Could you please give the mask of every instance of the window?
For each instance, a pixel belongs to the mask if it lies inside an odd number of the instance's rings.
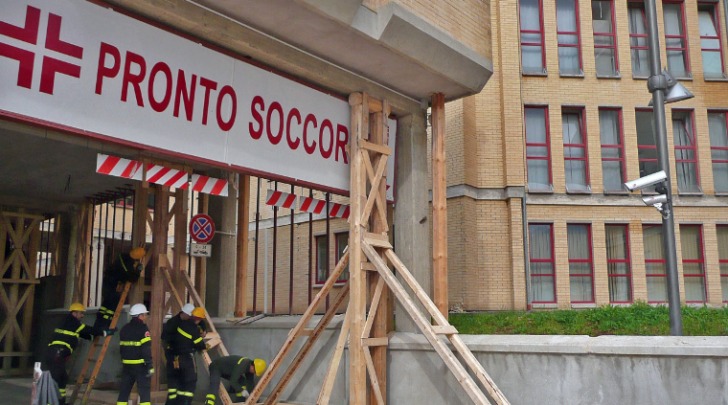
[[[564,109],[562,112],[562,125],[564,152],[564,156],[566,187],[568,192],[586,192],[590,191],[589,186],[588,158],[586,146],[585,126],[583,116],[583,109]]]
[[[561,75],[583,75],[581,55],[581,48],[579,26],[579,22],[578,5],[576,0],[557,0],[556,4],[557,22],[558,56],[559,54],[559,70]]]
[[[661,225],[644,225],[643,230],[644,249],[648,302],[651,303],[667,303],[667,288],[666,267],[663,252],[663,246],[661,229]]]
[[[315,284],[320,285],[324,284],[328,278],[333,268],[329,267],[329,251],[328,246],[329,238],[325,235],[315,236],[316,243],[317,259],[316,263],[317,267]],[[336,252],[335,261],[334,265],[338,264],[339,259],[343,256],[343,250],[348,244],[348,232],[335,234]],[[347,281],[349,276],[348,271],[348,264],[347,267],[337,280],[337,283],[342,283]]]
[[[668,69],[672,76],[677,77],[690,77],[690,72],[689,67],[688,42],[685,24],[684,11],[684,3],[681,1],[669,1],[665,0],[663,3],[663,13]]]
[[[614,14],[613,0],[592,0],[592,22],[594,38],[594,49],[596,69],[597,76],[618,76],[619,65],[618,62],[616,32]]]
[[[673,110],[672,118],[676,166],[678,185],[678,191],[683,192],[700,192],[699,181],[699,175],[695,137],[695,133],[692,119],[693,111],[677,110]]]
[[[644,5],[644,1],[629,1],[628,3],[630,42],[632,68],[633,76],[638,77],[648,77],[650,73],[649,60],[649,55],[647,27]]]
[[[622,113],[621,109],[616,109],[600,108],[599,112],[602,164],[603,184],[605,192],[616,192],[623,191],[623,184],[626,180],[626,173],[624,153],[624,144],[622,126]]]
[[[529,248],[532,300],[533,303],[556,303],[555,286],[555,271],[553,251],[553,233],[551,224],[529,224]]]
[[[636,120],[638,148],[639,178],[659,171],[657,156],[657,151],[653,127],[653,115],[651,110],[636,110]],[[654,186],[642,190],[644,191],[654,191]]]
[[[709,112],[708,117],[709,131],[711,146],[712,169],[713,173],[715,193],[728,193],[728,135],[727,124],[728,115],[724,112]]]
[[[703,71],[705,78],[724,78],[724,67],[722,51],[722,43],[719,19],[718,2],[702,2],[698,4],[698,12],[702,59],[703,65]]]
[[[728,225],[717,225],[718,248],[719,262],[721,279],[722,299],[724,303],[728,303]]]
[[[630,255],[629,244],[629,233],[627,225],[605,225],[609,295],[610,303],[632,303],[632,292]]]
[[[551,175],[549,135],[548,126],[548,107],[524,107],[526,134],[526,151],[528,183],[529,191],[551,191]]]
[[[336,255],[335,259],[337,265],[342,257],[343,257],[345,249],[348,247],[349,237],[349,233],[347,232],[335,233],[336,247]],[[346,282],[349,278],[349,268],[347,263],[347,265],[338,279],[337,282]]]
[[[568,251],[571,303],[594,303],[593,277],[592,243],[591,232],[591,226],[587,224],[568,224],[567,229]]]
[[[519,0],[520,26],[521,56],[522,70],[524,74],[546,74],[546,62],[544,50],[544,33],[541,0]]]
[[[680,238],[682,250],[682,254],[683,272],[685,288],[685,301],[691,303],[706,303],[706,289],[705,266],[703,250],[702,225],[680,225]]]

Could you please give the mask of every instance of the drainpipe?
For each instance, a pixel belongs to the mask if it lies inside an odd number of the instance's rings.
[[[522,211],[522,223],[523,241],[524,245],[523,250],[524,267],[525,275],[525,291],[527,304],[526,309],[530,310],[532,306],[531,284],[530,275],[529,245],[528,231],[527,210],[525,186],[524,189],[524,193],[521,199]]]

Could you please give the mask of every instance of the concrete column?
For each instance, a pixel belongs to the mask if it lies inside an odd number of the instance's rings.
[[[398,120],[396,140],[396,149],[397,169],[395,177],[396,194],[396,202],[394,216],[394,233],[396,252],[403,263],[412,273],[422,288],[432,297],[432,253],[430,248],[431,227],[428,221],[429,208],[428,197],[429,188],[427,167],[426,111],[422,110],[421,114],[405,116]],[[398,302],[395,306],[395,331],[406,332],[419,332],[411,318]]]
[[[207,272],[207,285],[206,308],[211,315],[221,317],[233,317],[235,308],[236,264],[236,238],[237,204],[237,174],[229,174],[229,192],[227,197],[209,196],[209,213],[216,226],[216,234],[212,241],[212,257],[208,259]]]

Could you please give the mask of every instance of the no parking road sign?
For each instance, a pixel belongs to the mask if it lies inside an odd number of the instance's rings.
[[[195,241],[203,244],[211,241],[215,233],[215,226],[211,217],[205,214],[197,214],[192,217],[189,226],[189,231],[192,238]]]

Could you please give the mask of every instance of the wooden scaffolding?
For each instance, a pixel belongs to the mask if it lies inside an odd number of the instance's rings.
[[[394,252],[390,239],[386,211],[386,190],[385,171],[389,155],[387,118],[391,110],[386,100],[375,100],[363,92],[350,95],[352,138],[350,142],[351,174],[350,203],[351,207],[349,248],[293,330],[251,394],[246,404],[256,404],[286,357],[290,355],[297,340],[306,339],[264,404],[276,404],[284,388],[334,314],[335,310],[348,293],[350,302],[317,404],[328,404],[334,381],[347,340],[349,344],[349,403],[356,405],[378,404],[383,405],[387,403],[386,349],[388,345],[392,311],[388,304],[388,295],[393,294],[475,404],[490,404],[488,397],[498,404],[508,404],[507,400],[439,309]],[[312,316],[348,263],[350,272],[348,284],[313,329],[307,328]],[[401,282],[400,278],[413,294],[413,298]]]

